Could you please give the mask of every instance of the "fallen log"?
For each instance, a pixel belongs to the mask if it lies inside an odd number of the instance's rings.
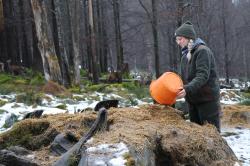
[[[107,124],[107,111],[105,108],[101,108],[98,113],[98,116],[94,123],[87,133],[70,149],[60,157],[60,158],[57,162],[52,165],[55,166],[68,166],[73,164],[76,165],[86,162],[84,160],[85,157],[84,156],[86,149],[86,148],[84,145],[91,137],[95,135],[96,132],[106,130]]]

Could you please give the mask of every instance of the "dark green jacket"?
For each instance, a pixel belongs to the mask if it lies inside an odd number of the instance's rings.
[[[202,103],[212,101],[218,101],[220,96],[219,90],[220,92],[219,86],[218,77],[216,69],[215,60],[213,54],[209,48],[202,43],[198,44],[192,49],[191,54],[192,54],[190,62],[189,63],[185,55],[183,55],[181,59],[181,71],[180,73],[184,83],[184,88],[186,92],[186,100],[191,103],[194,104]]]

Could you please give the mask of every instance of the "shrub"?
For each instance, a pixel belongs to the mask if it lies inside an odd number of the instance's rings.
[[[43,75],[39,73],[33,77],[30,81],[30,85],[43,85],[45,82],[45,80],[43,76],[41,76]]]
[[[81,77],[87,77],[88,75],[88,74],[87,70],[81,69],[80,68],[80,73]]]

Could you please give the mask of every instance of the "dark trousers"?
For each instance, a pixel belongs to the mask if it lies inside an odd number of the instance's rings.
[[[214,101],[212,102],[208,102],[200,104],[194,104],[188,103],[189,105],[189,113],[190,121],[196,123],[200,125],[202,125],[207,122],[215,126],[220,133],[220,115],[221,109],[219,101]]]

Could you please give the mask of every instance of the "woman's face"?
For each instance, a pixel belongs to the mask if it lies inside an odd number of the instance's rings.
[[[186,38],[181,36],[177,36],[176,39],[176,43],[182,48],[183,48],[188,45],[189,40]]]

